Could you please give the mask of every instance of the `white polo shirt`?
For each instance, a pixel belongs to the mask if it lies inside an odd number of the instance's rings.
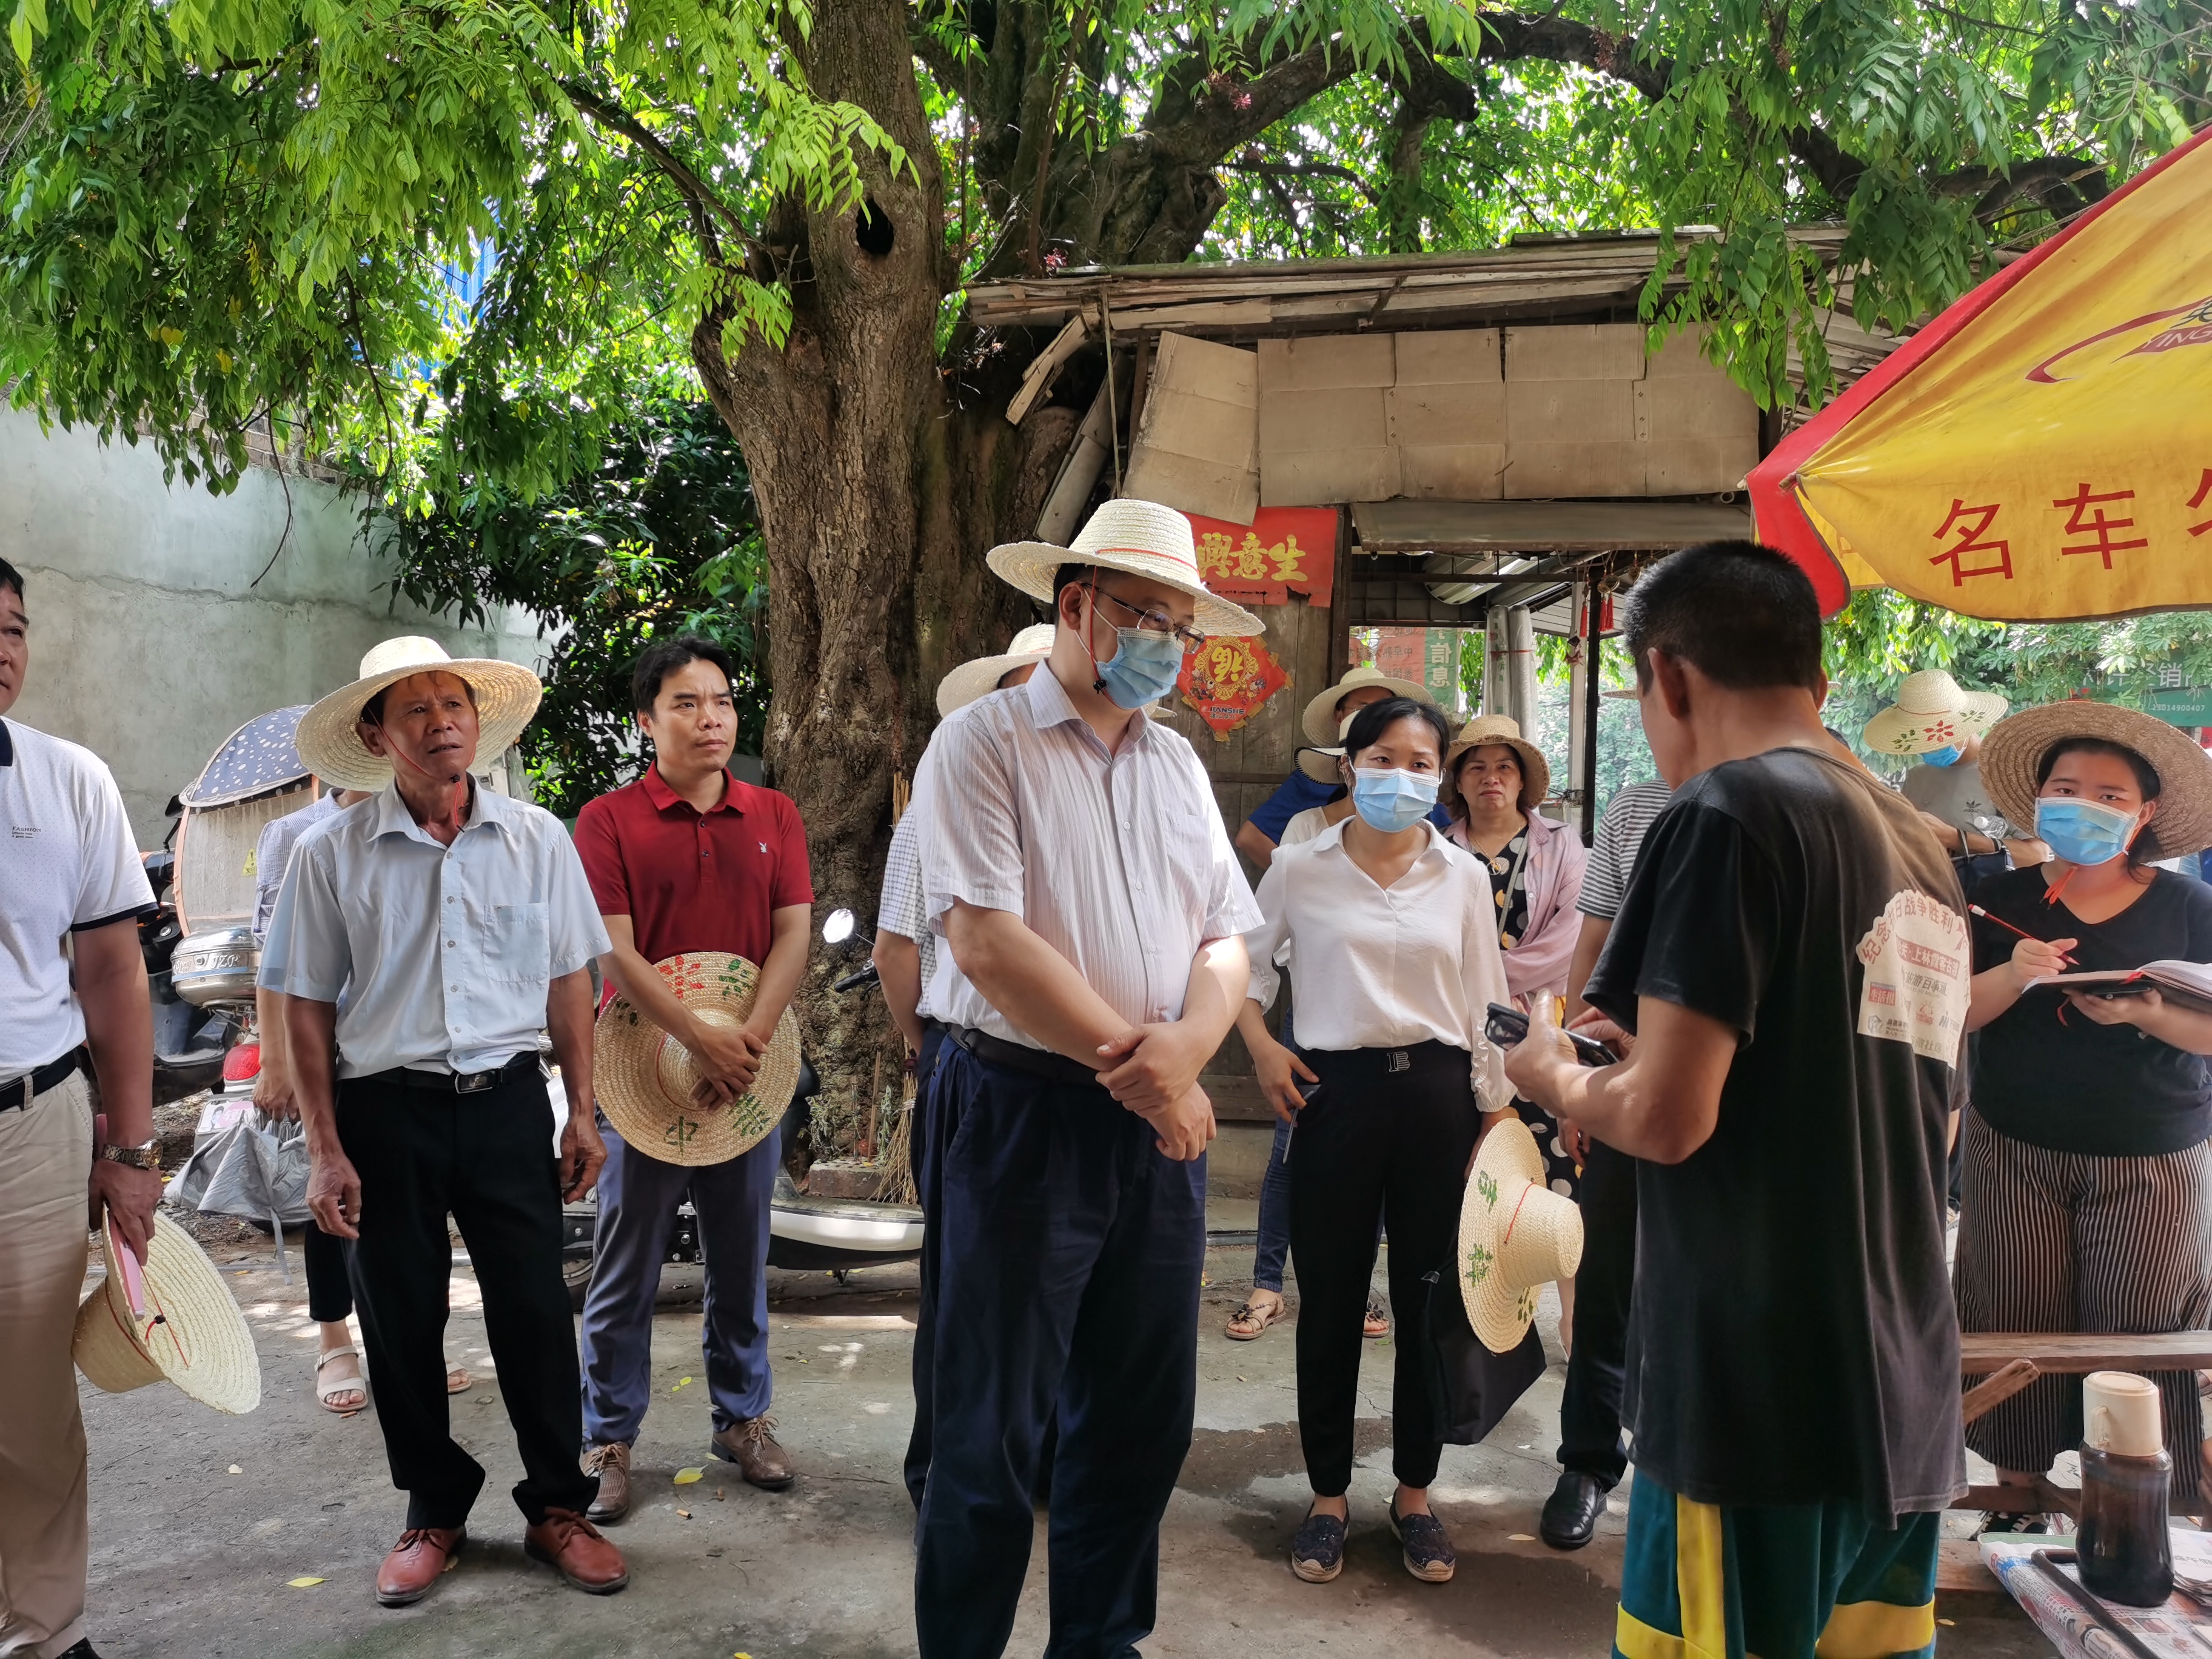
[[[0,1080],[12,1078],[55,1060],[85,1041],[85,1024],[71,981],[65,937],[149,912],[155,904],[116,784],[107,767],[88,750],[15,722],[0,720]]]

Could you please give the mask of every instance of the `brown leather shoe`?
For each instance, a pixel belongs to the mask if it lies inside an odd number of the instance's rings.
[[[710,1441],[710,1454],[717,1459],[737,1464],[745,1481],[764,1490],[781,1491],[792,1486],[796,1474],[787,1453],[773,1436],[774,1418],[762,1415],[737,1424],[714,1435]]]
[[[598,1523],[612,1523],[623,1518],[630,1504],[630,1446],[623,1443],[610,1443],[590,1446],[580,1460],[583,1473],[599,1476],[599,1492],[586,1513],[587,1520]]]
[[[434,1585],[441,1576],[454,1567],[465,1538],[465,1528],[408,1528],[384,1559],[378,1575],[374,1596],[380,1604],[388,1607],[407,1606],[422,1600]]]
[[[570,1510],[548,1509],[544,1521],[526,1529],[525,1551],[532,1559],[552,1565],[569,1585],[593,1595],[611,1594],[625,1588],[629,1577],[620,1550],[609,1541],[582,1516]]]

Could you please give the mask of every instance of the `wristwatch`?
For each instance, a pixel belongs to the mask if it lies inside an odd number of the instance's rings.
[[[143,1145],[136,1146],[104,1146],[98,1153],[100,1159],[150,1172],[159,1172],[159,1140],[150,1139]]]

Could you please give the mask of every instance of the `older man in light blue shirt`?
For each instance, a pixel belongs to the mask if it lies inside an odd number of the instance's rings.
[[[394,1484],[410,1495],[407,1526],[377,1577],[378,1601],[400,1606],[428,1595],[459,1550],[485,1472],[451,1435],[442,1345],[451,1266],[445,1216],[457,1222],[484,1300],[489,1346],[526,1470],[513,1494],[526,1519],[525,1550],[579,1589],[605,1594],[628,1583],[622,1556],[585,1518],[598,1482],[578,1468],[580,1367],[561,1263],[561,1194],[580,1197],[605,1158],[592,1118],[591,959],[611,949],[575,848],[549,812],[481,788],[468,773],[480,744],[495,754],[517,737],[538,702],[537,678],[513,664],[450,659],[429,640],[388,641],[363,661],[363,678],[311,708],[298,730],[301,756],[325,782],[378,793],[307,831],[294,851],[270,924],[260,983],[284,994],[293,1082],[312,1159],[308,1205],[324,1231],[354,1240],[352,1281]],[[549,1030],[569,1105],[557,1152],[538,1046]]]

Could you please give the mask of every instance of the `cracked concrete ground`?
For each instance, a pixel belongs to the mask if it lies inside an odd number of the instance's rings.
[[[785,1494],[755,1492],[707,1457],[708,1407],[693,1308],[665,1307],[653,1326],[656,1400],[635,1452],[637,1507],[613,1534],[631,1562],[631,1586],[611,1598],[580,1595],[522,1555],[520,1518],[504,1493],[520,1474],[467,1269],[457,1267],[448,1352],[477,1368],[479,1381],[453,1403],[458,1437],[491,1471],[459,1568],[417,1607],[381,1610],[369,1594],[377,1563],[402,1526],[403,1502],[390,1486],[374,1409],[343,1421],[316,1407],[309,1382],[314,1342],[301,1285],[283,1283],[264,1245],[218,1254],[249,1316],[264,1362],[264,1403],[251,1417],[225,1418],[162,1386],[116,1397],[83,1388],[91,1450],[91,1633],[107,1659],[152,1656],[604,1655],[904,1659],[912,1655],[910,1510],[898,1474],[912,1410],[908,1379],[915,1298],[911,1267],[865,1271],[843,1285],[822,1274],[771,1276],[778,1432],[803,1473]],[[1483,1446],[1447,1449],[1435,1497],[1461,1556],[1454,1583],[1429,1587],[1405,1575],[1384,1522],[1391,1343],[1367,1346],[1347,1570],[1334,1584],[1307,1586],[1289,1574],[1285,1551],[1306,1502],[1296,1430],[1291,1326],[1237,1345],[1220,1328],[1249,1283],[1249,1243],[1210,1251],[1195,1441],[1164,1524],[1159,1627],[1148,1655],[1601,1655],[1611,1642],[1623,1522],[1618,1501],[1590,1548],[1563,1557],[1533,1540],[1536,1510],[1552,1486],[1561,1368],[1556,1364]],[[2045,1656],[2048,1644],[2001,1595],[1945,1597],[1945,1659]],[[1010,1652],[1039,1653],[1046,1635],[1042,1528]],[[1555,1306],[1547,1296],[1544,1334],[1556,1359]],[[678,1469],[703,1466],[703,1480],[675,1487]]]

